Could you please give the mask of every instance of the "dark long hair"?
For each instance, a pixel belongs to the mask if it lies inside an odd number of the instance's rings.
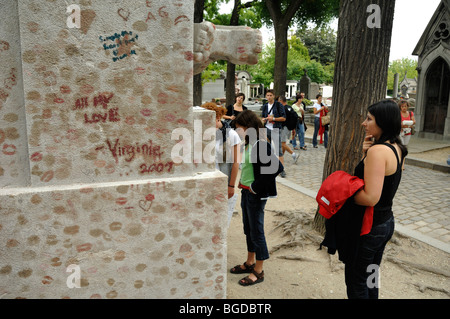
[[[400,110],[398,106],[394,101],[390,100],[383,100],[368,107],[368,111],[374,116],[376,124],[379,126],[382,131],[380,138],[376,140],[374,144],[381,144],[386,142],[395,143],[398,145],[402,152],[403,159],[408,153],[407,147],[403,144],[400,138],[401,126],[401,117]]]
[[[295,103],[299,102],[298,101],[298,100],[303,99],[301,95],[296,95],[295,100],[294,104]]]
[[[235,118],[234,123],[240,126],[248,128],[252,128],[256,130],[256,135],[257,139],[266,139],[266,136],[263,134],[262,136],[260,133],[264,132],[264,128],[265,128],[261,120],[256,114],[254,111],[250,110],[244,110]],[[245,135],[245,141],[247,145],[249,142],[249,135]]]

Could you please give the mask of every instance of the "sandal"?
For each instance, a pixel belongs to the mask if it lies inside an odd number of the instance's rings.
[[[241,265],[237,265],[230,269],[230,273],[234,274],[251,273],[252,273],[255,266],[255,264],[249,266],[245,261],[243,264],[245,268],[246,269],[242,269]]]
[[[249,278],[249,276],[242,278],[239,282],[240,285],[244,286],[248,286],[256,284],[264,281],[264,271],[261,271],[261,273],[257,273],[257,272],[253,270],[252,272],[256,277],[257,279],[253,281],[253,280]]]

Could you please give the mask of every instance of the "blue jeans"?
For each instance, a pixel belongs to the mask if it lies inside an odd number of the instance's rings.
[[[378,293],[379,289],[378,285],[373,285],[373,282],[369,276],[373,277],[375,273],[371,267],[368,266],[372,265],[379,266],[381,262],[383,253],[386,245],[394,233],[394,218],[392,215],[386,222],[372,227],[372,229],[369,234],[360,237],[361,240],[356,260],[353,264],[346,263],[345,268],[345,281],[347,288],[347,295],[349,299],[378,299]],[[371,284],[369,288],[368,280]],[[377,272],[380,270],[377,267]]]
[[[273,146],[276,151],[278,151],[278,156],[281,157],[283,156],[282,146],[281,141],[282,127],[281,129],[277,128],[275,128],[272,130],[266,128],[266,131],[267,137],[270,142]],[[272,134],[274,138],[274,140],[272,140],[272,139]],[[272,131],[276,130],[276,132],[275,133]]]
[[[246,235],[247,251],[256,254],[256,260],[265,260],[269,258],[269,254],[264,233],[264,210],[267,200],[263,200],[257,195],[253,194],[248,190],[242,188],[241,197],[241,203],[243,223],[244,233]]]
[[[313,142],[313,146],[318,146],[317,137],[320,127],[320,117],[315,117],[314,120],[314,127]],[[326,129],[324,132],[324,147],[327,148],[328,140],[328,132]]]
[[[298,136],[299,142],[300,142],[300,146],[301,148],[305,146],[304,138],[305,132],[305,128],[303,123],[301,124],[297,124],[296,131],[296,136]],[[292,141],[293,147],[297,147],[296,138],[295,136],[294,139]]]

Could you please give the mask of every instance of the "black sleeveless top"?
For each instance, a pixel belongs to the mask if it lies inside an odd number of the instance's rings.
[[[403,155],[401,163],[395,147],[388,143],[384,143],[381,145],[385,145],[391,148],[396,156],[397,162],[397,169],[395,173],[389,176],[385,176],[381,195],[379,202],[374,206],[373,225],[374,226],[381,224],[388,220],[393,214],[392,210],[393,200],[399,185],[401,179],[402,171]],[[354,175],[359,178],[364,179],[364,157],[359,164],[355,167]]]

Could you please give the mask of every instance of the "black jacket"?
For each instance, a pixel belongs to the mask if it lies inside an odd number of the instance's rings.
[[[284,106],[279,102],[278,101],[274,101],[273,108],[273,114],[274,118],[282,117],[286,118],[286,114]],[[268,103],[266,103],[265,105],[264,103],[262,110],[262,115],[261,113],[262,118],[266,118],[268,115],[270,110],[269,109]],[[277,122],[279,121],[275,122],[274,121],[273,127],[281,129],[283,125],[283,122]]]
[[[251,152],[251,160],[253,167],[254,181],[250,186],[251,190],[261,198],[264,199],[277,196],[276,181],[276,176],[284,170],[284,168],[278,158],[272,150],[271,144],[263,140],[258,140],[253,146]]]
[[[366,207],[358,205],[354,203],[354,195],[348,199],[340,210],[330,218],[325,221],[326,232],[324,240],[320,245],[320,250],[322,246],[328,247],[328,253],[334,255],[337,249],[339,260],[346,264],[350,264],[354,262],[356,258],[360,240],[360,234]]]

